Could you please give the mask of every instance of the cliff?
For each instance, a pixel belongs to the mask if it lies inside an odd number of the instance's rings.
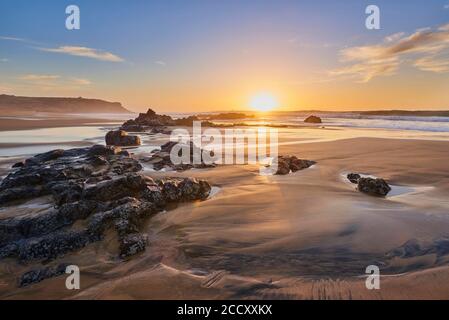
[[[0,95],[0,114],[5,116],[10,115],[31,115],[35,113],[45,112],[46,113],[128,113],[129,111],[122,106],[120,102],[112,102],[96,99],[74,98],[46,97],[28,97],[9,95],[4,95]]]

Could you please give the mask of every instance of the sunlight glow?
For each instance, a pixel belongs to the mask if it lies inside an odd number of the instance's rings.
[[[277,100],[272,94],[268,93],[261,93],[251,98],[250,105],[250,107],[258,111],[269,111],[278,107],[279,107],[279,104]]]

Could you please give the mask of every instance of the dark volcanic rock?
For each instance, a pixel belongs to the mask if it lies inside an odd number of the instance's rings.
[[[303,121],[306,123],[322,123],[322,122],[321,118],[317,116],[312,115],[308,117]]]
[[[106,134],[105,139],[107,145],[124,146],[136,146],[141,144],[141,142],[140,137],[136,136],[128,135],[127,131],[120,130],[116,130],[118,131],[110,131]]]
[[[354,173],[350,173],[347,175],[347,179],[352,183],[357,184],[360,178],[361,178],[360,174]]]
[[[198,147],[191,141],[187,144],[180,143],[178,142],[170,141],[160,146],[161,150],[153,152],[153,153],[149,159],[143,159],[143,161],[153,165],[153,168],[158,171],[164,168],[170,168],[176,171],[183,171],[194,168],[202,169],[207,168],[212,168],[216,166],[215,164],[207,164],[202,161],[198,164],[194,164],[194,155],[202,156],[203,150]],[[181,156],[183,151],[184,152],[188,153],[188,163],[174,164],[171,160],[170,154],[175,146],[178,148],[178,155]]]
[[[211,188],[206,181],[187,178],[168,178],[157,180],[135,173],[142,169],[141,165],[127,154],[122,153],[120,148],[99,146],[72,149],[63,151],[59,150],[36,156],[9,174],[0,184],[0,205],[29,198],[34,198],[44,195],[52,195],[55,207],[46,209],[39,213],[4,219],[0,219],[0,259],[14,257],[23,262],[36,260],[47,261],[55,259],[69,252],[78,250],[103,238],[105,231],[111,228],[116,230],[120,248],[120,257],[126,258],[144,250],[147,244],[146,236],[140,232],[143,221],[170,205],[185,201],[204,200],[209,196]],[[23,285],[39,281],[54,273],[51,269],[34,270],[24,275],[21,281]]]
[[[139,233],[134,233],[125,236],[121,239],[120,240],[120,257],[124,258],[135,255],[136,254],[145,250],[147,243],[147,236]]]
[[[121,125],[121,130],[132,132],[141,132],[149,130],[147,129],[152,129],[152,133],[170,133],[163,128],[167,126],[192,126],[194,121],[201,121],[201,124],[201,125],[207,127],[215,125],[208,121],[202,121],[196,116],[189,116],[184,118],[174,119],[167,115],[160,115],[151,109],[147,109],[149,110],[145,113],[140,113],[138,117],[134,119],[128,120]],[[156,129],[157,131],[153,130]]]
[[[12,168],[19,168],[24,166],[25,164],[25,162],[23,161],[19,162],[18,162],[12,165]]]
[[[391,188],[384,179],[378,178],[359,178],[358,183],[358,190],[364,193],[377,196],[386,196],[391,190]]]
[[[147,184],[154,184],[154,182],[151,178],[139,175],[127,175],[114,180],[102,182],[92,187],[84,189],[83,198],[84,199],[100,201],[111,201],[120,199],[126,197],[139,197],[139,194],[146,189]]]
[[[315,162],[316,161],[299,159],[295,156],[278,156],[278,168],[276,174],[279,175],[285,175],[289,173],[290,173],[290,171],[294,172],[308,168],[317,163]]]
[[[38,155],[26,160],[25,165],[12,172],[1,181],[0,186],[0,206],[9,202],[38,197],[44,195],[53,194],[58,205],[70,201],[77,201],[83,188],[83,183],[89,179],[94,178],[98,181],[110,179],[115,175],[120,175],[128,173],[140,171],[142,167],[138,162],[127,154],[122,153],[121,149],[117,147],[96,145],[91,147],[65,150],[57,150]]]
[[[66,269],[69,264],[64,263],[58,265],[54,267],[47,267],[39,269],[35,269],[25,273],[21,277],[19,281],[19,287],[24,287],[32,284],[37,283],[49,278],[58,276],[64,274]]]

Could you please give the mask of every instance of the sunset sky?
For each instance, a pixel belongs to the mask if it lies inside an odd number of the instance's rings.
[[[269,93],[277,99],[281,110],[319,109],[326,110],[407,109],[449,109],[449,0],[321,1],[281,0],[229,0],[91,1],[52,1],[1,0],[0,5],[0,93],[36,96],[79,96],[118,101],[131,110],[140,111],[150,106],[161,112],[187,111],[242,110],[250,108],[251,99],[261,93]],[[70,31],[65,28],[65,7],[71,4],[79,5],[81,12],[81,29]],[[365,7],[370,4],[379,5],[381,12],[381,30],[365,29]]]

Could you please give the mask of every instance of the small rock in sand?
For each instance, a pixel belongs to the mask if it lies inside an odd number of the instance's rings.
[[[363,178],[363,177],[358,179],[358,190],[364,193],[377,196],[386,196],[391,190],[391,188],[385,180],[380,178],[368,178],[370,177]]]
[[[347,176],[347,178],[351,183],[356,184],[357,184],[360,178],[361,178],[360,174],[354,173],[349,173]]]

